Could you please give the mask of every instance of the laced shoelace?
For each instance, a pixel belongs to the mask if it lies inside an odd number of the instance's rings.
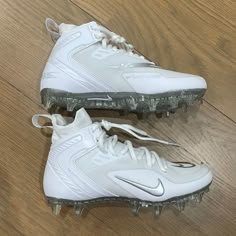
[[[134,48],[132,44],[129,44],[125,38],[115,33],[110,31],[104,27],[99,25],[95,27],[93,27],[93,29],[96,33],[96,37],[100,39],[101,39],[102,45],[102,47],[106,48],[110,48],[114,50],[114,51],[121,50],[130,54],[131,55],[139,57],[143,59],[144,59],[144,57],[133,52]]]
[[[94,123],[93,131],[98,130],[98,135],[97,140],[99,147],[102,151],[110,152],[113,155],[117,155],[114,149],[118,142],[118,135],[108,136],[104,130],[98,128],[103,128],[108,131],[112,128],[118,128],[125,131],[140,140],[152,141],[168,145],[179,146],[178,144],[154,138],[149,135],[145,132],[130,125],[126,124],[116,124],[103,120],[100,122]],[[167,164],[165,159],[159,157],[157,153],[153,151],[149,151],[147,148],[143,147],[135,148],[139,152],[135,152],[131,141],[127,140],[124,143],[124,149],[119,153],[123,155],[129,152],[131,159],[137,161],[145,158],[147,163],[147,167],[152,167],[156,162],[160,169],[165,173],[167,169]]]

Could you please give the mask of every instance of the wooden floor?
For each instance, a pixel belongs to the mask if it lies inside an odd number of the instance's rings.
[[[109,235],[215,235],[223,236],[236,234],[236,76],[236,2],[232,0],[181,0],[177,1],[169,0],[70,0],[0,0],[0,144],[0,235]],[[53,216],[45,200],[42,188],[42,179],[51,137],[46,137],[40,130],[33,128],[30,121],[32,114],[46,111],[40,103],[39,88],[40,77],[53,43],[44,28],[45,17],[53,17],[56,21],[79,24],[95,20],[123,36],[133,43],[138,51],[162,66],[169,69],[198,74],[206,78],[209,87],[203,104],[199,110],[192,109],[186,114],[177,113],[168,119],[159,119],[153,114],[146,120],[138,120],[134,114],[122,117],[117,112],[90,112],[94,116],[112,117],[119,121],[131,123],[157,137],[173,140],[181,144],[182,148],[169,147],[147,143],[148,147],[170,160],[189,160],[197,163],[204,162],[210,165],[214,174],[214,180],[210,191],[201,204],[194,208],[188,207],[182,214],[171,208],[164,210],[159,220],[154,218],[151,211],[143,210],[137,218],[133,216],[127,207],[102,207],[90,209],[82,218],[77,218],[72,209],[64,209],[59,217]]]

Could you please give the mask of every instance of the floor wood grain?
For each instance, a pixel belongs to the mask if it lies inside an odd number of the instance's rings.
[[[236,99],[235,86],[235,50],[233,46],[235,35],[235,2],[230,0],[218,1],[172,1],[96,0],[92,1],[78,0],[69,1],[65,0],[12,0],[6,1],[0,0],[0,110],[0,157],[0,235],[106,235],[210,235],[235,235],[236,227],[236,188],[235,184],[236,174],[236,118],[235,103]],[[51,17],[60,22],[84,23],[93,20],[97,20],[112,30],[125,36],[141,52],[165,67],[203,75],[208,80],[209,88],[205,102],[199,109],[193,108],[186,114],[178,113],[167,119],[159,119],[153,114],[145,120],[140,120],[133,114],[121,117],[118,112],[104,111],[89,111],[93,117],[104,117],[113,121],[132,124],[157,137],[178,142],[182,147],[177,148],[134,141],[136,145],[145,145],[171,160],[180,160],[209,163],[214,173],[214,181],[210,191],[201,204],[194,208],[188,207],[183,213],[179,213],[173,208],[166,209],[159,219],[154,219],[151,211],[143,210],[138,217],[134,217],[128,208],[122,206],[90,208],[82,218],[76,218],[73,209],[64,208],[60,217],[54,217],[45,200],[42,188],[43,173],[50,144],[50,131],[42,132],[31,125],[30,119],[34,113],[47,113],[40,103],[39,88],[40,75],[53,45],[43,26],[46,17]]]

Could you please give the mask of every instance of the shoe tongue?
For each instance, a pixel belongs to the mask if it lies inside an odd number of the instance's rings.
[[[59,26],[59,34],[62,35],[65,33],[69,32],[76,28],[85,27],[83,26],[94,25],[92,26],[96,25],[96,22],[93,21],[91,22],[77,26],[78,25],[69,24],[61,23]]]
[[[59,34],[61,35],[72,30],[77,27],[79,26],[77,26],[72,24],[68,24],[62,23],[59,25]]]
[[[90,117],[84,108],[82,108],[76,112],[76,115],[74,120],[73,123],[78,130],[86,127],[92,124],[92,121]]]
[[[56,142],[55,141],[68,136],[69,135],[74,134],[78,132],[82,129],[92,124],[92,121],[87,113],[84,108],[82,108],[76,112],[76,114],[75,118],[72,123],[71,120],[72,118],[63,117],[59,114],[56,114],[52,115],[52,122],[54,131],[52,137],[52,142]]]

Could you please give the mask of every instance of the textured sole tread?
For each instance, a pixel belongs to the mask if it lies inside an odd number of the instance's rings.
[[[197,102],[201,102],[206,90],[204,89],[197,89],[177,91],[170,92],[159,94],[148,95],[144,94],[130,93],[88,93],[80,94],[70,93],[63,91],[51,89],[46,88],[41,91],[42,102],[45,107],[49,109],[54,105],[67,109],[67,111],[72,111],[77,110],[83,107],[87,109],[103,109],[120,110],[128,112],[145,113],[153,112],[160,113],[167,113],[167,117],[170,113],[174,113],[178,108],[182,108],[183,112],[187,111],[187,108]]]
[[[199,190],[195,192],[185,195],[177,197],[172,198],[164,201],[154,202],[149,201],[145,201],[138,199],[133,198],[117,197],[106,197],[88,200],[78,201],[69,200],[65,199],[60,199],[51,197],[47,197],[48,202],[52,209],[54,215],[59,215],[62,206],[73,206],[77,215],[81,215],[83,209],[88,207],[93,206],[108,204],[126,203],[131,207],[133,214],[137,215],[140,208],[152,208],[156,216],[160,215],[162,208],[169,206],[174,206],[180,211],[184,210],[186,203],[191,202],[200,203],[203,197],[204,193],[208,193],[209,189],[210,184]]]

